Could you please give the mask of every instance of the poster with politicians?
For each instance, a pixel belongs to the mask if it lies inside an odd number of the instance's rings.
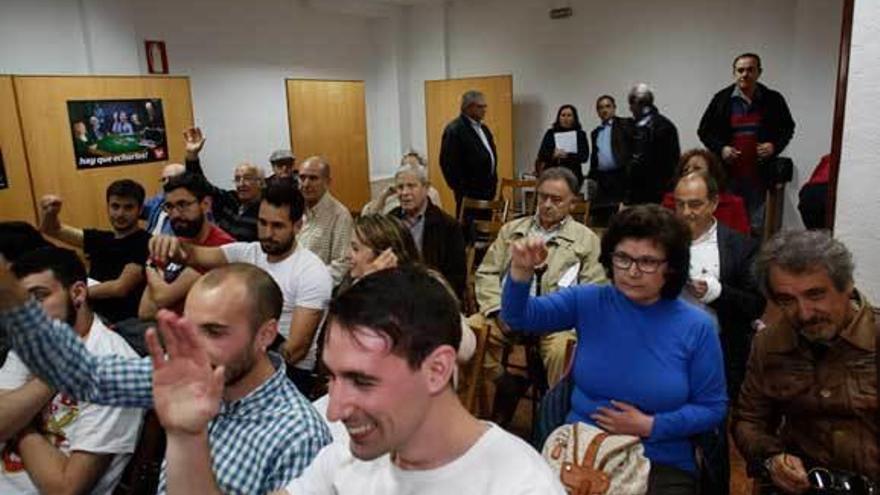
[[[87,169],[163,161],[167,159],[168,153],[162,103],[161,99],[129,99],[125,100],[103,100],[67,101],[76,165],[77,169]]]

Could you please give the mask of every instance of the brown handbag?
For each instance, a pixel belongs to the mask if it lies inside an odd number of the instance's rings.
[[[594,436],[581,461],[577,462],[577,455],[579,451],[578,436],[578,427],[571,428],[573,433],[574,451],[573,462],[563,462],[560,471],[560,479],[570,495],[602,495],[606,493],[610,485],[610,480],[608,476],[601,468],[594,467],[597,455],[603,441],[608,437],[608,433],[601,433]]]

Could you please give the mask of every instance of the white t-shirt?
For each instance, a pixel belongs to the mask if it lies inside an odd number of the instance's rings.
[[[279,286],[283,295],[283,306],[279,324],[279,334],[288,339],[293,310],[297,307],[325,311],[332,296],[333,281],[328,269],[317,255],[299,245],[295,249],[293,253],[281,261],[270,263],[258,242],[245,243],[239,242],[220,246],[228,262],[241,262],[255,265],[269,273]],[[298,368],[309,370],[313,369],[315,363],[317,347],[317,339],[313,338],[309,351],[305,357],[294,366]]]
[[[138,440],[143,413],[142,409],[109,407],[79,401],[59,392],[41,412],[42,431],[50,432],[45,436],[65,454],[78,451],[100,454],[115,454],[108,468],[92,490],[92,494],[111,494],[117,484]],[[21,459],[14,450],[12,445],[0,444],[2,451],[2,463],[0,467],[0,494],[37,494],[38,490],[24,469]],[[117,334],[105,327],[96,316],[84,343],[89,352],[96,355],[118,355],[129,358],[138,358],[137,353]],[[4,365],[0,370],[0,389],[10,390],[19,388],[33,376],[15,352],[10,352]]]
[[[523,441],[490,422],[489,428],[473,446],[461,457],[441,467],[428,470],[402,470],[391,462],[389,454],[372,461],[360,461],[352,455],[347,442],[336,440],[324,448],[299,478],[292,481],[285,489],[291,495],[525,495],[565,495],[565,491],[541,456]]]

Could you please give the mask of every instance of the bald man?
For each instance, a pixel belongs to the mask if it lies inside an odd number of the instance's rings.
[[[257,220],[264,181],[264,175],[261,167],[245,162],[235,167],[233,181],[235,190],[224,190],[209,182],[211,188],[212,208],[215,223],[222,229],[239,241],[246,242],[252,242],[257,240]],[[188,128],[184,133],[184,137],[186,153],[186,170],[204,176],[203,170],[200,164],[199,154],[207,140],[199,127]]]
[[[299,168],[300,187],[306,206],[302,229],[298,237],[300,243],[319,257],[327,266],[333,276],[334,286],[340,282],[349,269],[348,254],[353,223],[351,215],[347,208],[329,192],[331,181],[330,165],[324,157],[312,156],[303,161]]]
[[[161,234],[172,235],[173,231],[167,213],[163,210],[164,200],[164,191],[161,186],[157,194],[147,199],[144,203],[140,218],[148,223],[145,230],[152,235],[157,235]],[[179,163],[170,163],[163,168],[160,180],[162,187],[172,178],[185,173],[185,166]]]

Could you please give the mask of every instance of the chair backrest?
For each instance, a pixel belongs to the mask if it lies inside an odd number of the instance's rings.
[[[573,204],[571,212],[571,216],[577,221],[587,226],[591,225],[590,224],[590,201],[575,200]]]
[[[482,215],[476,215],[476,218],[490,218],[495,221],[503,222],[507,215],[508,203],[505,199],[491,200],[485,200],[475,199],[463,196],[459,213],[458,220],[463,223],[465,218],[465,211],[480,212],[487,212]]]
[[[469,361],[459,367],[459,378],[458,395],[466,409],[476,416],[481,415],[479,399],[483,368],[490,328],[487,320],[479,313],[467,318],[468,324],[475,334],[476,340],[475,352]]]
[[[466,288],[465,301],[462,302],[465,314],[470,315],[478,311],[475,293],[475,273],[478,266],[477,251],[484,250],[488,248],[496,239],[500,230],[503,225],[501,222],[481,220],[474,220],[472,223],[472,231],[474,235],[474,239],[467,245],[465,250],[467,271],[466,276]]]
[[[536,195],[535,190],[537,186],[537,180],[533,179],[511,179],[503,178],[501,182],[500,193],[500,198],[507,200],[509,204],[506,215],[503,220],[508,221],[515,218],[534,214],[536,207]]]

